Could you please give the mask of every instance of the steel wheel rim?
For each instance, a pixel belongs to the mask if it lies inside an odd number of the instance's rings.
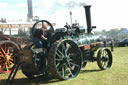
[[[67,40],[63,42],[58,45],[56,53],[55,60],[56,69],[59,75],[62,79],[66,79],[66,80],[77,76],[80,71],[81,67],[81,59],[82,61],[81,57],[81,53],[80,50],[76,44],[69,40]],[[76,50],[73,50],[74,49]]]
[[[15,44],[8,42],[4,42],[0,44],[0,72],[5,73],[6,73],[10,72],[12,67],[14,64],[14,56],[15,52],[19,50],[19,47],[18,49],[16,45],[15,47]]]
[[[107,49],[102,49],[99,54],[98,63],[99,67],[103,70],[108,69],[111,67],[112,63],[112,56],[111,52]]]

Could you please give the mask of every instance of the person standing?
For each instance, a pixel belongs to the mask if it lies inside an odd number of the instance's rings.
[[[114,51],[114,41],[115,40],[111,39],[110,44],[111,51]]]
[[[104,47],[106,47],[106,39],[104,39],[103,44],[104,42]]]

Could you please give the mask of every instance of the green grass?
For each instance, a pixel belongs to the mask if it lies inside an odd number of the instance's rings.
[[[51,77],[43,78],[38,78],[33,80],[29,80],[24,76],[20,70],[18,72],[14,81],[12,85],[128,85],[128,47],[117,47],[113,53],[113,63],[111,68],[107,70],[101,71],[98,67],[96,62],[92,63],[88,63],[86,67],[85,66],[85,70],[81,70],[80,74],[75,78],[70,80],[64,81],[59,81],[55,79],[49,78]],[[0,74],[0,85],[5,85],[5,82],[8,77],[9,74]]]

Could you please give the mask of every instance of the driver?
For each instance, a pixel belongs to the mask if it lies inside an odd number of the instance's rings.
[[[34,37],[32,38],[35,45],[36,45],[35,48],[43,48],[44,46],[43,45],[45,40],[46,42],[47,38],[45,36],[47,29],[47,27],[43,25],[43,27],[39,29],[36,29],[33,34],[32,36]]]

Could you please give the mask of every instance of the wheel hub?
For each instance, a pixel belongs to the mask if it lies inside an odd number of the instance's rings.
[[[103,56],[102,59],[102,61],[106,62],[107,60],[108,62],[108,58],[105,56]]]
[[[69,59],[66,55],[63,59],[64,64],[65,63],[68,63],[69,61]]]
[[[6,61],[7,63],[10,59],[10,56],[8,55],[6,55]]]

